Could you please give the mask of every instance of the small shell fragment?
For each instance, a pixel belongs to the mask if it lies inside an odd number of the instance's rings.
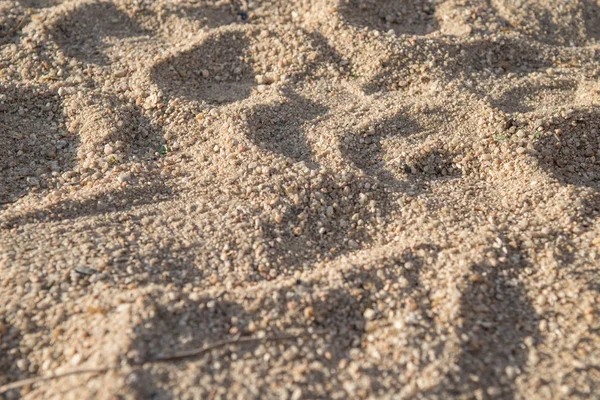
[[[74,269],[74,270],[79,273],[85,275],[91,275],[99,273],[100,272],[96,270],[88,267],[83,266],[79,266]]]

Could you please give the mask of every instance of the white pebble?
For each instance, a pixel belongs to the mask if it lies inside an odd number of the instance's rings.
[[[372,309],[369,308],[364,311],[363,315],[366,320],[371,320],[375,317],[376,313],[373,309]]]
[[[104,147],[104,154],[106,155],[110,155],[114,153],[115,151],[114,147],[110,144],[106,144]]]

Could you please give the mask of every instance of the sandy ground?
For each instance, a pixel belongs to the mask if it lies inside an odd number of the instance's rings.
[[[4,393],[4,398],[47,399],[527,399],[600,398],[600,2],[596,0],[273,0],[267,1],[157,0],[0,0],[0,380],[0,384],[80,368],[110,367],[110,371],[51,380]],[[191,358],[157,363],[157,358],[237,338],[254,340],[220,347]],[[269,341],[278,335],[301,335],[289,340]]]

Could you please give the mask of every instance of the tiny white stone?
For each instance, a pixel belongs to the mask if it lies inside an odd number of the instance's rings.
[[[364,318],[368,320],[371,320],[375,317],[376,313],[373,309],[372,309],[369,308],[365,310],[363,314]]]

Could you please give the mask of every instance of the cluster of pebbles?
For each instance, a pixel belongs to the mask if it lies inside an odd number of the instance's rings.
[[[164,1],[6,0],[0,4],[0,205],[0,398],[188,399],[421,398],[509,399],[592,398],[600,389],[600,306],[600,66],[599,2],[595,1],[409,0],[200,0]],[[109,370],[73,375],[4,391],[2,385],[28,378],[100,366]],[[158,362],[158,358],[205,347],[223,340],[232,341],[198,356]]]

